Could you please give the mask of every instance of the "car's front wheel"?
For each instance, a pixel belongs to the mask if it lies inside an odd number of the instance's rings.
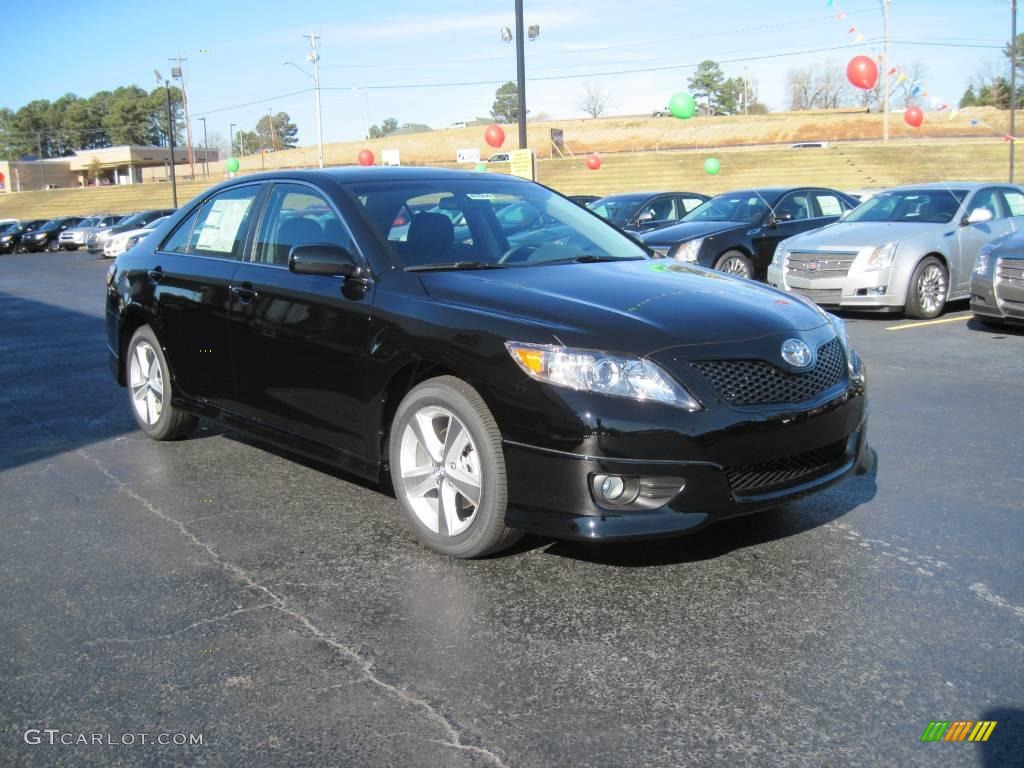
[[[125,362],[132,412],[139,427],[150,438],[160,441],[181,439],[192,432],[198,421],[197,417],[172,405],[171,400],[173,385],[165,356],[155,335],[149,326],[142,326],[136,330],[129,343]]]
[[[744,254],[735,250],[731,250],[720,256],[715,265],[716,270],[726,273],[749,279],[753,279],[753,266],[751,260]]]
[[[511,546],[523,533],[505,526],[507,499],[506,474],[500,432],[492,415],[477,391],[459,378],[444,376],[425,381],[411,390],[399,405],[392,423],[389,442],[390,473],[396,496],[419,540],[441,553],[464,558],[480,557]]]
[[[914,270],[909,287],[905,309],[907,315],[914,318],[927,319],[936,317],[943,312],[948,293],[948,273],[942,262],[934,256],[929,256],[921,261]]]
[[[55,239],[48,242],[46,247],[49,252],[56,252],[60,250],[60,243]]]

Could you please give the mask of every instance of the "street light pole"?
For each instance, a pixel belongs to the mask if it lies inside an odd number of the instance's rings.
[[[207,179],[209,177],[208,156],[207,129],[205,115],[199,118],[203,124],[203,137],[204,159],[204,175]]]
[[[883,141],[888,143],[890,136],[890,120],[889,109],[890,77],[889,72],[891,68],[889,62],[889,29],[888,25],[889,15],[888,16],[890,0],[880,0],[883,14],[883,62],[884,76],[883,99]]]
[[[515,19],[516,27],[515,38],[517,65],[517,85],[519,149],[527,149],[526,110],[525,83],[525,38],[523,4],[523,0],[515,0]]]
[[[318,62],[320,58],[317,46],[318,37],[314,32],[306,37],[310,40],[312,51],[307,57],[313,68],[312,74],[301,67],[285,59],[281,64],[292,66],[313,79],[314,84],[318,142],[318,166],[324,169],[321,97]]]
[[[176,57],[168,60],[177,63],[177,67],[172,69],[172,76],[180,81],[182,93],[184,113],[185,117],[187,156],[189,161],[192,177],[195,178],[194,157],[193,146],[190,127],[190,115],[189,111],[186,85],[182,67],[182,62],[188,60],[183,58],[180,54]]]
[[[229,144],[230,154],[233,155],[235,154],[235,136],[234,129],[236,124],[232,122],[229,127]]]
[[[168,120],[168,134],[170,154],[170,174],[172,189],[173,208],[177,208],[178,204],[176,186],[175,163],[174,150],[175,149],[174,138],[175,128],[173,118],[169,85],[169,81],[165,79],[165,85],[166,101]]]

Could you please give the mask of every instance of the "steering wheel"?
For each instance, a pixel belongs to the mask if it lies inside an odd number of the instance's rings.
[[[506,263],[517,263],[528,260],[529,256],[540,246],[529,244],[524,244],[511,247],[500,257],[497,263],[503,264]],[[518,254],[520,254],[518,258],[512,258]]]

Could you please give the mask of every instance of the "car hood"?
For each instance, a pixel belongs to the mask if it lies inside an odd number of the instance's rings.
[[[666,347],[737,342],[818,328],[828,322],[815,307],[765,285],[694,266],[657,260],[576,264],[488,270],[419,273],[425,289],[434,299],[509,320],[544,327],[563,344],[643,355]]]
[[[640,235],[640,239],[648,244],[669,245],[744,227],[755,228],[755,224],[740,222],[684,222],[657,229]]]
[[[917,238],[939,238],[956,232],[957,226],[953,223],[941,224],[929,223],[886,222],[838,222],[823,228],[794,236],[785,242],[788,249],[801,248],[854,247],[879,246],[895,241],[904,242]]]

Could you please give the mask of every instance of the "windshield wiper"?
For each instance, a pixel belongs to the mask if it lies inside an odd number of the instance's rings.
[[[535,262],[530,266],[536,266],[553,265],[575,263],[588,263],[613,262],[639,260],[644,258],[639,256],[621,257],[607,255],[587,254],[581,254],[576,256],[551,260],[546,260]]]
[[[465,270],[504,269],[506,265],[497,263],[474,261],[457,261],[453,262],[443,262],[405,267],[404,271],[410,272]]]

